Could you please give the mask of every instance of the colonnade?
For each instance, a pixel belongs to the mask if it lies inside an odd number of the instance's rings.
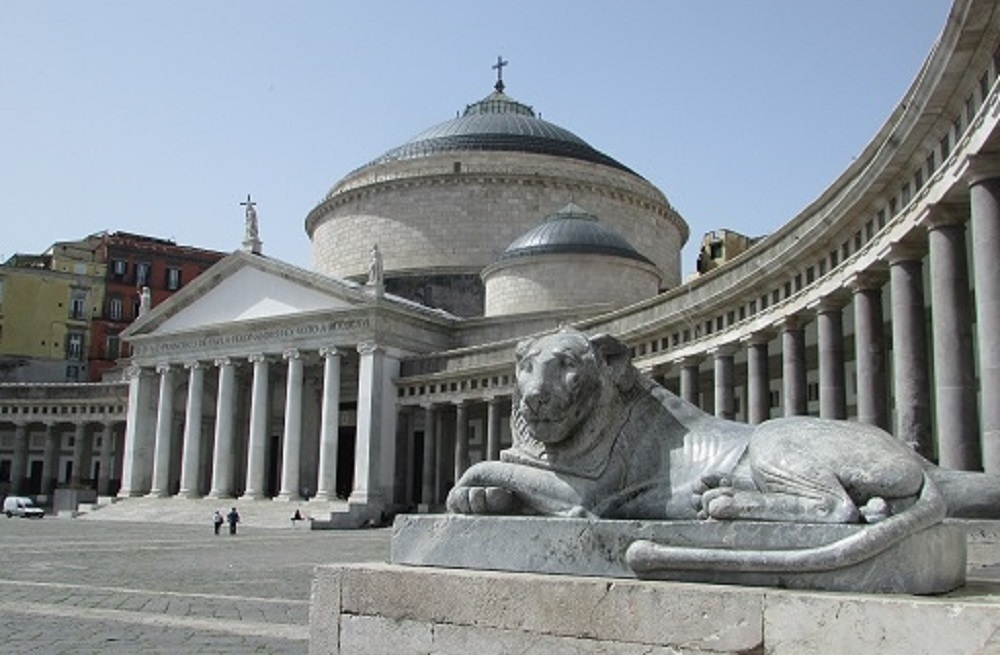
[[[342,359],[353,354],[340,347],[323,346],[312,348],[287,348],[277,351],[134,365],[129,372],[128,430],[121,496],[240,498],[255,501],[268,497],[267,474],[270,441],[280,412],[280,469],[275,500],[302,500],[304,495],[328,502],[336,499],[338,439],[341,422],[341,386]],[[365,503],[381,500],[386,493],[380,471],[392,449],[382,447],[382,434],[394,432],[395,406],[392,381],[398,374],[398,356],[373,343],[362,343],[356,347],[358,364],[356,455],[350,501]],[[306,380],[306,366],[322,362],[318,422],[303,419],[311,409]],[[184,408],[175,408],[175,393],[185,387]],[[183,430],[175,429],[175,415],[183,411]],[[284,390],[272,389],[274,379],[283,377]],[[205,402],[213,400],[210,387],[215,382],[214,408]],[[282,390],[283,405],[274,396]]]
[[[746,420],[756,424],[770,417],[774,385],[768,365],[770,343],[780,348],[780,415],[791,416],[808,413],[806,327],[815,322],[815,364],[818,381],[818,414],[831,419],[848,419],[846,362],[854,361],[855,403],[853,419],[891,431],[947,468],[1000,472],[1000,369],[1000,162],[975,158],[968,173],[969,205],[938,203],[928,206],[907,234],[883,249],[874,264],[844,274],[840,286],[815,298],[805,306],[747,334],[733,330],[733,342],[695,354],[688,353],[656,373],[675,378],[681,397],[698,404],[702,363],[712,362],[714,407],[705,408],[726,419],[733,416],[735,357],[742,352],[746,365]],[[853,333],[845,336],[844,318],[850,307]],[[844,352],[853,340],[853,353]]]
[[[13,431],[12,448],[9,453],[9,494],[51,494],[59,485],[75,488],[92,487],[101,495],[109,495],[120,476],[122,424],[121,419],[76,419],[72,420],[46,419],[41,421],[24,418],[14,420],[7,424]],[[43,433],[40,446],[32,434],[40,429]],[[64,447],[67,436],[71,437],[69,449]]]

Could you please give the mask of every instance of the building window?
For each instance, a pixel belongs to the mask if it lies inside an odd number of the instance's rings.
[[[147,286],[149,282],[150,264],[146,263],[138,263],[136,266],[136,283],[138,287]]]
[[[936,167],[936,159],[935,152],[932,150],[928,155],[926,162],[926,173],[928,179],[932,178]]]
[[[117,278],[124,278],[127,274],[127,262],[124,260],[116,260],[118,259],[112,261],[112,274]]]
[[[81,320],[85,319],[86,291],[78,290],[71,290],[70,307],[70,318],[73,319]]]
[[[108,334],[106,344],[107,359],[116,359],[119,357],[120,349],[120,338],[116,335],[109,335]]]
[[[73,360],[81,360],[83,355],[83,337],[82,333],[72,332],[67,335],[67,358]]]
[[[874,226],[874,222],[870,220],[865,224],[865,240],[870,241],[874,236],[875,231]]]
[[[901,199],[904,206],[910,202],[911,196],[910,185],[907,181],[907,183],[903,184],[901,192]]]
[[[886,215],[884,209],[880,209],[877,214],[877,221],[878,229],[880,230],[884,228],[886,223]]]
[[[918,168],[915,173],[914,178],[914,189],[920,189],[923,185],[924,181],[923,172],[923,168]]]
[[[176,290],[180,288],[181,284],[181,271],[179,268],[169,267],[166,273],[166,285],[169,290]]]
[[[819,400],[819,382],[812,382],[807,384],[807,401],[812,402]]]
[[[966,98],[965,103],[965,112],[966,116],[965,120],[966,124],[971,124],[972,121],[975,115],[975,105],[974,94],[969,93],[971,94]]]
[[[123,303],[120,296],[112,296],[109,301],[109,318],[112,320],[118,321],[122,320],[123,312]]]
[[[838,253],[836,250],[832,250],[829,255],[830,265],[831,269],[835,268],[838,264]]]
[[[778,408],[780,405],[780,392],[777,390],[771,390],[769,393],[769,404],[770,408]]]
[[[949,154],[951,149],[950,140],[950,135],[946,132],[940,140],[940,155],[943,162],[947,160]]]

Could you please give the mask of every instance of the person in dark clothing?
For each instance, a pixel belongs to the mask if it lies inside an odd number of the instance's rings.
[[[220,529],[224,521],[221,511],[216,510],[213,517],[214,528],[214,532],[217,536],[220,532]]]
[[[227,515],[227,519],[229,524],[229,533],[233,535],[237,534],[237,525],[240,521],[240,517],[235,507],[234,506]]]

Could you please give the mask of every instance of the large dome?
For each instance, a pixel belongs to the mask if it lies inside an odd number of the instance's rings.
[[[425,130],[400,146],[385,153],[358,170],[395,161],[417,158],[450,151],[511,151],[559,156],[611,166],[634,174],[631,170],[614,159],[595,149],[570,131],[538,118],[532,108],[516,101],[498,89],[482,100],[467,106],[463,115]]]

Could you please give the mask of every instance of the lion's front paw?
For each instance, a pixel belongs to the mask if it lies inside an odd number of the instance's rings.
[[[447,500],[447,508],[451,513],[466,514],[511,514],[516,513],[518,504],[515,495],[509,490],[501,487],[489,486],[485,487],[475,486],[456,486],[449,492]]]
[[[698,517],[704,519],[729,519],[734,518],[733,514],[735,510],[735,502],[734,497],[736,493],[736,489],[730,486],[710,488],[699,496],[700,506]]]

